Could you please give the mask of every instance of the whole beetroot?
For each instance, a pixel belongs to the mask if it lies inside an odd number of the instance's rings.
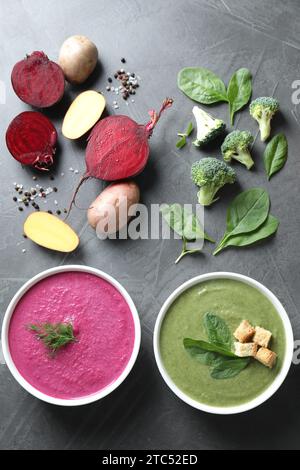
[[[55,153],[57,140],[57,133],[55,128],[51,121],[41,113],[32,111],[28,111],[20,114],[10,123],[6,133],[6,141],[8,149],[14,158],[22,164],[32,166],[40,170],[47,170],[53,163],[53,157]]]
[[[174,101],[170,98],[166,98],[163,103],[159,113],[153,110],[149,110],[150,120],[147,124],[139,124],[127,116],[123,115],[110,116],[102,120],[95,126],[90,135],[86,152],[86,171],[81,179],[73,197],[70,208],[82,183],[89,178],[95,178],[107,181],[116,181],[130,178],[139,174],[144,168],[148,160],[150,150],[149,145],[149,139],[152,135],[154,129],[164,110],[170,107]]]
[[[59,65],[49,59],[43,52],[36,51],[19,62],[14,66],[11,77],[12,85],[15,92],[22,101],[32,106],[40,108],[47,108],[59,102],[63,96],[65,88],[65,81],[63,72]]]

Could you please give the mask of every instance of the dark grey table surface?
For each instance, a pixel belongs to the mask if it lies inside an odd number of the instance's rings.
[[[239,272],[261,281],[277,295],[288,311],[296,338],[300,336],[299,205],[299,183],[300,173],[299,142],[300,108],[291,103],[292,82],[300,77],[299,57],[300,41],[300,3],[296,0],[251,0],[158,0],[146,1],[46,0],[0,0],[0,79],[6,88],[6,104],[1,104],[0,141],[1,216],[0,263],[1,288],[0,293],[1,317],[15,292],[25,281],[42,270],[61,264],[85,264],[102,269],[116,277],[129,291],[138,309],[142,325],[142,347],[137,363],[129,378],[111,396],[93,405],[75,409],[64,409],[42,403],[25,392],[14,380],[5,365],[0,365],[0,448],[7,449],[251,449],[300,448],[300,379],[297,367],[293,366],[285,383],[277,394],[260,408],[246,414],[229,417],[208,415],[193,409],[176,398],[164,383],[156,367],[152,347],[152,334],[157,314],[166,297],[184,281],[198,274],[223,270]],[[224,191],[220,201],[207,211],[205,221],[207,230],[218,239],[224,228],[226,206],[234,194],[247,187],[262,186],[268,188],[272,201],[272,212],[282,221],[277,237],[268,243],[242,251],[228,250],[218,257],[211,257],[211,246],[206,245],[203,255],[191,257],[175,267],[174,260],[179,248],[179,241],[99,241],[87,223],[85,211],[74,209],[69,222],[81,234],[81,247],[76,253],[65,256],[46,251],[22,239],[22,222],[26,215],[18,212],[12,200],[14,182],[31,185],[33,173],[13,160],[6,149],[4,137],[8,123],[18,113],[27,108],[15,95],[10,85],[10,74],[13,64],[28,52],[43,49],[55,61],[62,41],[71,34],[86,34],[99,46],[101,64],[84,88],[104,89],[107,77],[120,65],[120,57],[127,57],[127,67],[142,76],[141,86],[134,104],[121,104],[118,112],[125,112],[138,121],[146,122],[148,109],[158,106],[167,94],[175,99],[173,110],[167,112],[151,139],[151,158],[146,169],[138,178],[144,204],[167,202],[195,202],[195,189],[189,178],[189,168],[199,155],[197,149],[188,147],[179,153],[175,148],[176,133],[189,121],[193,103],[179,92],[176,85],[177,71],[184,66],[199,65],[212,69],[228,82],[233,71],[242,66],[248,66],[253,74],[254,96],[274,94],[280,101],[282,113],[274,122],[274,131],[285,131],[289,141],[289,159],[284,171],[269,183],[265,177],[261,155],[264,147],[257,138],[255,145],[256,169],[250,173],[236,165],[240,184]],[[69,171],[70,166],[81,171],[84,167],[84,144],[68,141],[60,136],[59,164],[56,170],[59,204],[67,205],[79,176]],[[78,203],[85,208],[100,191],[103,185],[96,180],[88,182],[79,194]],[[71,99],[79,90],[69,87],[64,101],[57,107],[47,112],[60,130],[62,117]],[[245,110],[237,115],[235,125],[258,134],[256,125]],[[228,121],[226,104],[214,107],[212,111]],[[112,96],[108,95],[108,111],[112,114]],[[48,176],[39,178],[47,185]]]

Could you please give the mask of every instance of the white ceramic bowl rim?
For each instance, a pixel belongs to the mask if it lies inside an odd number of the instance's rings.
[[[168,298],[165,302],[160,311],[156,321],[153,340],[154,352],[157,365],[162,376],[169,388],[182,400],[191,406],[195,408],[209,413],[225,415],[241,413],[248,411],[260,405],[270,398],[279,388],[286,378],[292,362],[294,342],[291,324],[288,316],[282,304],[270,290],[257,281],[251,278],[237,273],[225,272],[214,272],[197,276],[184,283],[175,290]],[[160,347],[159,343],[161,326],[168,309],[178,296],[187,289],[206,280],[225,279],[231,279],[243,282],[257,289],[269,299],[277,311],[282,320],[285,332],[286,340],[286,347],[284,359],[281,370],[269,387],[258,396],[250,401],[239,405],[224,407],[213,406],[198,402],[187,395],[176,385],[170,377],[163,364],[160,353]]]
[[[10,371],[14,377],[24,389],[34,396],[46,402],[57,405],[64,406],[79,406],[88,404],[99,400],[110,394],[114,390],[125,380],[133,367],[138,355],[141,341],[141,328],[138,313],[132,299],[128,293],[118,281],[111,276],[100,270],[92,267],[77,265],[66,265],[49,269],[42,272],[32,278],[23,285],[17,292],[11,301],[6,311],[2,326],[2,334],[1,336],[4,359]],[[50,396],[38,390],[34,387],[20,374],[13,361],[9,350],[8,335],[10,320],[17,304],[24,294],[34,285],[43,279],[55,274],[69,271],[86,272],[97,276],[107,281],[118,290],[128,304],[134,321],[135,337],[133,350],[130,359],[122,373],[114,382],[98,392],[87,396],[70,399],[63,399]]]

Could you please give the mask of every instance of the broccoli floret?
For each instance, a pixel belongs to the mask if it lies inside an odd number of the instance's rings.
[[[245,165],[249,170],[254,164],[248,146],[253,143],[253,137],[249,131],[244,131],[236,130],[227,135],[221,147],[221,150],[223,155],[224,161],[229,162],[234,159]]]
[[[194,106],[193,111],[197,126],[197,135],[196,140],[192,143],[196,146],[199,147],[206,144],[210,142],[223,132],[226,128],[226,124],[222,120],[213,118],[213,117],[198,106]]]
[[[219,198],[215,198],[217,191],[227,183],[231,184],[235,182],[236,178],[235,171],[225,163],[215,158],[207,157],[209,158],[204,158],[192,165],[191,172],[191,178],[196,185],[200,187],[200,191],[198,193],[198,201],[202,206],[209,206]]]
[[[275,114],[279,109],[279,102],[275,98],[269,97],[260,97],[251,102],[250,107],[250,115],[258,122],[260,130],[261,141],[266,141],[270,135],[271,129],[271,120]]]

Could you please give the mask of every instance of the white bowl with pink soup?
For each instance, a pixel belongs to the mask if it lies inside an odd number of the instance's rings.
[[[113,277],[95,268],[77,265],[69,265],[49,269],[35,276],[21,287],[10,303],[5,314],[2,329],[2,344],[4,359],[13,376],[23,388],[36,397],[48,403],[64,406],[77,406],[92,403],[108,395],[124,381],[133,367],[138,355],[141,339],[141,330],[139,317],[135,306],[129,294]],[[71,330],[72,337],[64,342]]]

